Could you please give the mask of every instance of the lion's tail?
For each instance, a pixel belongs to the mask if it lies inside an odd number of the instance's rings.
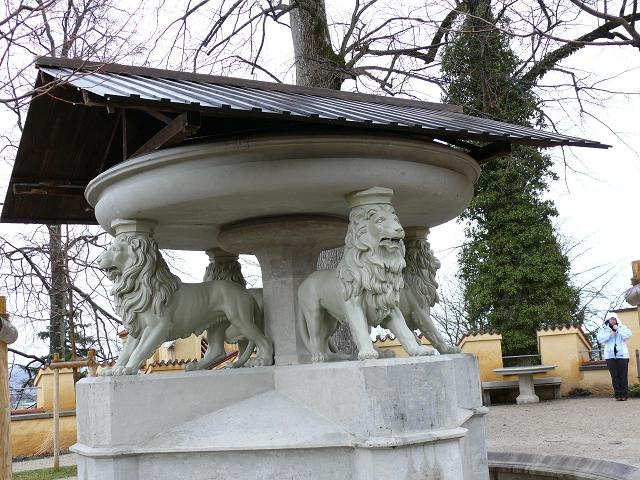
[[[246,347],[234,363],[234,367],[242,367],[248,360],[253,352],[255,348],[255,344],[253,341],[249,340]]]
[[[308,331],[308,327],[305,316],[303,312],[303,308],[301,300],[299,294],[298,297],[296,312],[296,325],[299,335],[307,349],[310,349],[310,336]]]
[[[263,310],[254,295],[261,295],[261,291],[259,292],[250,292],[252,293],[251,297],[253,301],[253,322],[264,334],[264,321]],[[242,367],[249,359],[254,351],[256,344],[253,340],[247,338],[247,344],[243,352],[239,352],[239,356],[234,363],[234,367]]]

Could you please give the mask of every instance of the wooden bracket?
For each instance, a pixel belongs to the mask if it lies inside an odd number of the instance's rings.
[[[494,158],[511,153],[512,149],[511,143],[507,142],[494,142],[482,147],[474,147],[469,153],[470,156],[479,163],[486,162]]]
[[[64,196],[84,196],[85,185],[61,184],[57,183],[42,182],[38,183],[13,183],[13,191],[14,195],[41,195]]]
[[[168,147],[179,144],[185,139],[194,134],[199,130],[201,125],[200,118],[200,113],[195,111],[189,111],[179,115],[152,137],[131,156],[134,157],[148,153],[164,147]]]

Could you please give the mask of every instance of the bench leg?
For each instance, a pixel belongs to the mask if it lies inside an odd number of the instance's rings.
[[[515,401],[519,405],[524,404],[539,403],[539,397],[535,393],[534,387],[533,374],[522,374],[522,372],[519,376],[519,394]]]
[[[554,399],[559,399],[561,398],[560,391],[560,385],[554,385],[553,391],[554,393]]]
[[[490,391],[488,390],[482,390],[483,404],[485,406],[491,406],[491,402]]]

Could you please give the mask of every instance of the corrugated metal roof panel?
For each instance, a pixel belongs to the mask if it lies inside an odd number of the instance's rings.
[[[112,101],[122,98],[177,104],[196,105],[203,109],[227,109],[258,112],[274,115],[288,115],[320,120],[349,122],[355,124],[376,125],[398,130],[418,128],[426,134],[438,137],[473,140],[481,138],[488,141],[494,140],[548,146],[564,145],[603,148],[608,147],[598,142],[467,115],[446,109],[431,108],[417,101],[414,107],[409,103],[394,105],[371,96],[365,100],[344,98],[344,91],[335,97],[323,90],[322,95],[283,90],[277,83],[272,91],[265,82],[260,82],[260,88],[236,85],[241,81],[237,79],[229,79],[229,84],[224,84],[224,78],[215,77],[216,83],[138,74],[136,67],[128,67],[132,73],[110,72],[105,68],[95,71],[68,68],[59,66],[39,65],[40,70],[53,77],[67,82],[78,88]]]

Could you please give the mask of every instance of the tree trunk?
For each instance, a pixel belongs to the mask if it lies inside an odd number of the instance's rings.
[[[345,62],[334,52],[331,44],[324,0],[298,0],[298,7],[291,12],[291,28],[295,59],[297,85],[312,87],[319,87],[339,90],[345,78],[343,66]],[[352,354],[358,351],[347,324],[341,324],[332,337],[332,341],[341,353]],[[317,268],[322,269],[336,268],[343,254],[343,247],[322,252],[318,259]]]
[[[50,300],[50,334],[49,338],[50,342],[50,355],[57,353],[64,359],[64,355],[66,332],[65,324],[66,310],[66,302],[67,294],[66,290],[65,257],[62,244],[61,231],[60,225],[48,225],[49,237],[49,253],[51,273],[50,290],[49,294]]]
[[[339,90],[344,79],[343,61],[333,50],[330,39],[324,0],[298,0],[298,7],[291,12],[291,30],[294,48],[296,72],[296,84],[303,86],[329,88]]]

